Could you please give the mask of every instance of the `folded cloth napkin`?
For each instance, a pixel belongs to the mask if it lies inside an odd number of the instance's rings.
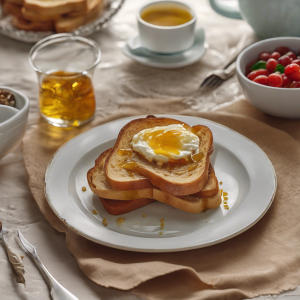
[[[92,123],[80,129],[66,130],[55,128],[42,121],[28,130],[23,143],[23,151],[25,164],[29,177],[29,186],[41,211],[54,228],[66,234],[66,243],[69,250],[76,258],[79,266],[86,276],[99,285],[125,290],[133,289],[135,293],[147,299],[240,299],[249,298],[264,294],[276,294],[286,290],[293,289],[300,284],[300,224],[299,220],[300,210],[299,200],[300,188],[300,121],[285,120],[268,116],[258,111],[245,101],[239,101],[228,107],[223,107],[221,111],[202,113],[189,110],[181,100],[140,99],[126,104],[108,118],[96,117]],[[263,218],[249,230],[225,242],[205,248],[182,252],[168,253],[139,253],[114,249],[97,244],[82,237],[71,230],[53,213],[44,196],[44,175],[47,164],[55,152],[63,143],[77,134],[92,127],[121,117],[159,112],[197,116],[223,124],[251,139],[263,149],[273,164],[277,175],[278,187],[274,202]]]

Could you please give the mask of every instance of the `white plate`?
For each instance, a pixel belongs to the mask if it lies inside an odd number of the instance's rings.
[[[123,53],[130,58],[144,65],[160,68],[164,68],[169,69],[182,67],[190,65],[198,61],[206,52],[208,45],[205,41],[205,35],[203,27],[196,30],[195,44],[191,48],[183,52],[174,54],[167,55],[159,54],[154,54],[154,52],[152,57],[151,52],[147,50],[147,55],[143,56],[144,55],[137,55],[133,53],[126,44],[123,49]],[[132,40],[132,44],[139,44],[138,40],[140,36],[135,36]]]
[[[72,139],[60,148],[49,163],[45,176],[45,193],[49,204],[58,217],[66,222],[68,226],[79,234],[97,243],[115,248],[143,252],[166,252],[187,250],[216,244],[229,239],[245,231],[255,224],[266,212],[270,206],[275,195],[277,183],[274,169],[266,154],[252,141],[232,130],[222,125],[205,119],[183,116],[168,116],[182,121],[192,125],[202,124],[207,126],[213,131],[215,150],[217,154],[214,166],[218,180],[224,183],[219,187],[228,193],[228,200],[229,210],[224,209],[223,203],[219,208],[196,214],[190,214],[176,209],[160,202],[155,202],[129,213],[122,215],[125,220],[120,228],[116,223],[118,216],[109,215],[103,208],[97,196],[90,191],[86,177],[87,170],[94,166],[94,160],[106,149],[113,146],[116,138],[121,128],[134,118],[133,117],[117,120],[94,128]],[[160,230],[160,218],[164,218],[164,230]],[[107,218],[108,224],[106,228],[102,223],[103,218]],[[82,191],[83,186],[87,187],[87,191]],[[97,211],[96,215],[92,213],[93,209]],[[146,217],[141,216],[146,213]],[[158,234],[163,231],[163,235]]]

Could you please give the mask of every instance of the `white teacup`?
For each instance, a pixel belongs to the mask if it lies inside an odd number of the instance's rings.
[[[163,1],[155,1],[148,4],[144,6],[138,10],[137,15],[139,34],[140,39],[142,46],[151,51],[164,54],[168,54],[185,51],[190,48],[193,44],[195,40],[195,29],[197,17],[195,11],[187,4],[176,1],[168,0]],[[172,26],[164,26],[154,25],[142,19],[141,15],[145,10],[158,8],[161,7],[171,7],[176,8],[187,11],[191,14],[192,19],[187,22],[180,25]]]

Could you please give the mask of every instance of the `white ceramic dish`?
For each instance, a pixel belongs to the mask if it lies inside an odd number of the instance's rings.
[[[74,138],[59,149],[49,164],[45,176],[45,194],[49,204],[58,217],[79,234],[97,243],[116,248],[141,252],[167,252],[180,251],[204,247],[225,241],[243,232],[255,224],[266,212],[272,203],[276,190],[276,177],[274,169],[266,154],[253,142],[232,130],[221,125],[205,119],[183,116],[167,116],[181,120],[191,125],[202,124],[207,126],[212,130],[214,137],[214,143],[217,154],[214,166],[218,179],[224,183],[220,187],[228,193],[228,200],[229,210],[225,210],[223,204],[217,209],[198,214],[189,214],[162,203],[156,202],[121,216],[126,219],[119,228],[116,222],[118,216],[109,215],[103,208],[97,196],[90,191],[86,177],[87,170],[94,166],[94,160],[105,150],[113,146],[116,138],[121,128],[134,118],[127,118],[114,121],[95,128]],[[164,230],[160,230],[160,218],[164,218]],[[107,218],[108,224],[106,228],[102,223],[103,218]],[[87,191],[82,191],[83,186],[87,187]],[[99,214],[91,213],[95,209]],[[142,214],[148,215],[143,219]],[[163,235],[158,234],[163,231]]]
[[[182,67],[190,65],[198,61],[206,52],[208,45],[205,41],[205,34],[203,28],[196,29],[195,41],[192,47],[186,51],[174,54],[164,55],[165,54],[152,53],[147,50],[139,55],[133,52],[127,44],[123,49],[123,53],[128,57],[144,65],[158,68],[162,68],[169,69]],[[133,44],[140,44],[139,40],[139,36],[136,36],[128,43]]]
[[[3,86],[0,86],[0,89],[4,89],[8,90],[14,94],[16,101],[16,108],[10,108],[0,105],[0,118],[2,122],[0,120],[0,158],[4,156],[14,149],[15,147],[19,145],[25,133],[29,111],[29,101],[27,97],[23,94],[11,88]]]
[[[293,119],[300,118],[300,88],[278,88],[261,85],[250,80],[244,75],[247,64],[257,58],[260,52],[266,51],[269,52],[273,52],[278,46],[286,46],[297,53],[300,51],[300,38],[292,37],[281,37],[279,38],[274,38],[260,41],[248,47],[240,53],[237,59],[236,67],[238,79],[242,87],[244,93],[246,97],[254,107],[270,115],[285,118],[289,118]]]

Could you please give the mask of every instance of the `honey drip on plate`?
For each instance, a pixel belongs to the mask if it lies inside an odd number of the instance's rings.
[[[123,223],[125,220],[123,217],[119,217],[118,219],[117,217],[116,224],[119,226],[117,227],[121,227]]]
[[[117,153],[118,153],[118,155],[122,156],[126,156],[130,157],[133,153],[134,152],[130,149],[119,149]]]
[[[108,220],[107,222],[106,218],[103,218],[102,223],[105,227],[106,226],[108,225]]]

